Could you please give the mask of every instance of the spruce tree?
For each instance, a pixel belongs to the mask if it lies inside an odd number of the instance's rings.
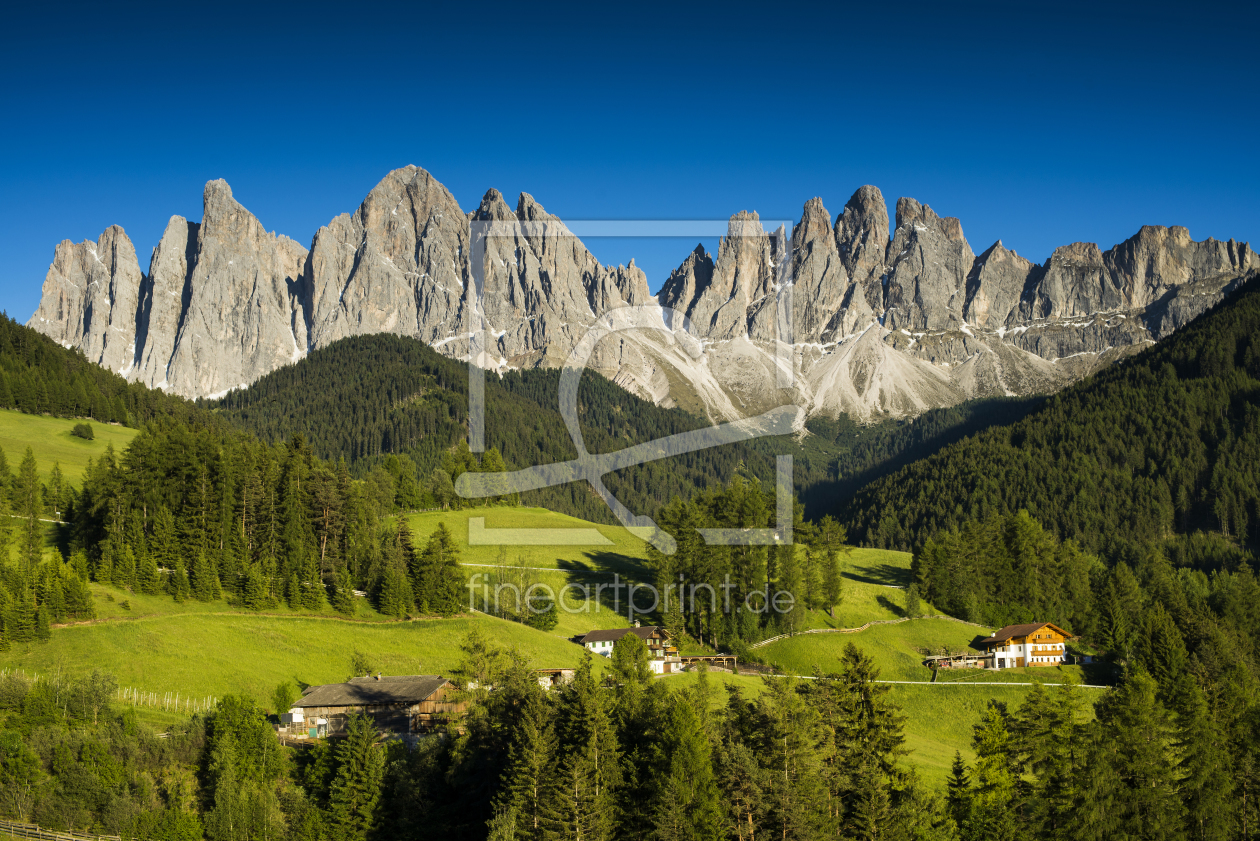
[[[415,603],[409,578],[405,573],[394,564],[388,564],[382,576],[382,582],[377,601],[377,610],[383,614],[395,618],[404,618],[414,607]]]
[[[1204,695],[1197,685],[1190,683],[1182,700],[1182,713],[1179,717],[1177,751],[1179,755],[1180,788],[1184,804],[1187,835],[1197,841],[1221,841],[1233,837],[1233,812],[1237,801],[1234,783],[1236,779],[1234,755],[1237,746],[1231,744],[1226,730],[1214,718]]]
[[[300,600],[303,607],[312,611],[320,611],[326,603],[326,588],[323,582],[319,567],[318,558],[308,550],[303,568],[301,593]]]
[[[182,555],[176,558],[174,571],[168,577],[168,591],[177,603],[182,603],[191,597],[192,593],[189,579]]]
[[[422,612],[436,613],[446,616],[461,611],[465,580],[459,570],[459,551],[452,536],[444,523],[440,522],[428,541],[418,560],[419,586],[416,596],[417,605]]]
[[[827,817],[823,810],[827,798],[822,786],[822,770],[823,756],[820,750],[825,732],[817,708],[802,695],[798,682],[793,678],[768,678],[764,679],[765,691],[758,700],[760,738],[768,750],[764,758],[770,784],[766,790],[768,825],[775,835],[783,837],[811,837]]]
[[[1086,756],[1081,765],[1080,783],[1066,832],[1080,841],[1101,841],[1115,837],[1121,830],[1130,837],[1163,841],[1183,837],[1183,807],[1177,786],[1178,771],[1175,759],[1176,730],[1170,716],[1157,699],[1155,681],[1141,669],[1134,670],[1119,688],[1096,703],[1097,721],[1090,729]]]
[[[339,613],[346,616],[354,615],[355,609],[353,586],[348,571],[343,569],[338,573],[336,583],[333,588],[330,600],[331,606]]]
[[[345,737],[337,747],[337,771],[332,783],[329,796],[329,821],[339,838],[361,841],[370,835],[377,820],[376,811],[385,770],[384,751],[376,745],[377,733],[371,718],[357,713],[348,719]]]
[[[1134,648],[1137,661],[1151,676],[1162,690],[1168,691],[1185,676],[1187,653],[1183,639],[1172,618],[1161,603],[1155,602],[1144,611]]]
[[[516,816],[515,833],[516,841],[548,841],[555,838],[559,816],[552,811],[558,804],[560,793],[556,790],[557,780],[555,768],[557,741],[544,704],[526,705],[513,734],[498,800],[500,810],[512,810]]]
[[[175,520],[169,509],[164,506],[158,506],[153,515],[152,534],[149,541],[150,553],[159,567],[169,570],[174,570],[180,550]]]
[[[912,619],[919,618],[921,614],[921,606],[917,582],[911,582],[906,588],[904,592],[904,615],[908,618]]]
[[[212,562],[204,551],[198,551],[194,558],[191,580],[192,595],[199,601],[208,602],[220,598],[221,594],[220,584],[217,573]]]
[[[987,707],[983,721],[976,726],[973,744],[977,757],[973,773],[973,790],[971,800],[971,830],[978,837],[1000,841],[1008,841],[1018,836],[1016,817],[1016,788],[1017,778],[1011,753],[1011,739],[1005,714],[996,703],[991,701]]]
[[[147,552],[142,555],[137,565],[136,582],[139,591],[147,595],[155,595],[161,592],[163,582],[152,554]]]
[[[589,653],[577,670],[574,680],[562,689],[557,711],[557,732],[560,760],[555,774],[556,784],[552,797],[543,809],[552,819],[552,825],[557,837],[565,840],[606,841],[612,837],[616,819],[614,812],[617,790],[621,782],[620,756],[615,732],[610,719],[607,699],[591,674],[591,659]]]
[[[947,808],[950,815],[958,827],[966,827],[969,821],[971,804],[971,778],[967,767],[961,756],[960,752],[956,749],[947,783]]]
[[[11,516],[12,511],[8,489],[0,484],[0,559],[8,560],[11,556],[11,550],[14,522]]]
[[[663,753],[667,764],[665,769],[667,784],[662,788],[654,814],[657,832],[660,837],[701,841],[718,841],[721,837],[722,804],[713,769],[711,746],[696,714],[688,700],[680,693],[674,693],[670,720],[661,740]]]
[[[261,610],[270,606],[270,598],[266,581],[258,564],[252,564],[246,572],[245,582],[241,598],[244,606],[251,610]]]
[[[42,559],[43,549],[43,531],[40,517],[42,512],[41,489],[34,456],[32,448],[28,446],[20,466],[14,490],[16,513],[20,517],[19,558],[24,569],[30,574]]]
[[[829,614],[834,618],[834,610],[843,600],[843,580],[839,556],[846,537],[844,527],[840,525],[828,514],[821,519],[817,532],[817,542],[822,554],[822,582],[824,597]]]

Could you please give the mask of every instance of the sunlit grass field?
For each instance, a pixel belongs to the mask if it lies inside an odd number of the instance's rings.
[[[890,680],[931,681],[931,671],[922,665],[922,649],[946,646],[954,650],[966,649],[976,637],[987,635],[989,631],[951,620],[935,618],[920,618],[896,624],[873,626],[861,632],[851,634],[835,633],[803,634],[772,643],[756,650],[764,660],[791,674],[812,675],[817,670],[825,674],[838,668],[841,654],[847,644],[852,643],[865,652],[881,670],[881,677]]]
[[[138,433],[135,429],[89,421],[95,434],[94,440],[87,441],[71,435],[70,430],[81,421],[26,414],[11,410],[0,410],[0,446],[4,451],[10,467],[15,473],[28,445],[32,449],[41,478],[46,481],[48,472],[58,463],[64,477],[73,485],[79,486],[88,458],[97,459],[111,443],[119,455]]]
[[[619,612],[613,610],[610,590],[599,604],[571,586],[613,582],[649,583],[653,579],[646,544],[620,527],[595,524],[543,509],[497,506],[461,511],[406,514],[419,546],[444,521],[459,546],[466,576],[493,574],[501,559],[498,546],[468,546],[469,518],[484,517],[488,529],[534,528],[597,529],[609,545],[507,547],[507,561],[531,568],[528,579],[564,593],[558,626],[548,633],[475,612],[448,619],[428,618],[400,622],[379,615],[364,599],[356,600],[356,615],[348,620],[327,608],[317,613],[278,606],[259,615],[222,601],[175,603],[169,596],[148,596],[93,584],[97,621],[55,628],[48,643],[15,644],[0,656],[0,668],[19,668],[31,673],[103,671],[116,675],[120,685],[146,691],[206,697],[245,692],[267,707],[272,688],[283,679],[302,685],[340,681],[349,676],[351,656],[358,650],[386,674],[449,673],[460,660],[459,642],[475,626],[502,645],[520,649],[535,667],[570,667],[581,661],[584,651],[567,638],[595,629],[627,626],[623,587]],[[1066,668],[941,674],[937,686],[890,685],[889,697],[905,710],[908,758],[931,786],[943,782],[955,749],[970,761],[971,732],[992,697],[1015,709],[1029,691],[1025,686],[982,686],[958,681],[1082,680],[1080,669]],[[885,680],[931,681],[931,672],[921,665],[923,648],[964,648],[988,630],[941,619],[926,618],[851,634],[800,635],[757,649],[757,654],[787,672],[804,675],[835,670],[845,643],[852,642],[873,658]],[[804,628],[854,628],[871,621],[901,618],[910,577],[908,553],[856,548],[841,558],[845,588],[834,618],[818,610],[802,615]],[[79,485],[88,458],[98,458],[110,443],[120,454],[137,431],[93,422],[96,439],[90,443],[69,435],[75,422],[0,410],[0,442],[14,471],[28,445],[32,447],[42,479],[56,462],[69,482]],[[713,673],[716,683],[734,683],[753,696],[764,689],[761,677]],[[139,714],[155,724],[177,720],[175,714],[145,708]],[[676,688],[695,681],[694,674],[661,678]],[[719,688],[714,703],[725,703],[726,693]],[[936,612],[924,602],[923,613]]]
[[[300,685],[339,682],[350,676],[351,659],[356,650],[366,654],[373,667],[387,674],[448,674],[461,660],[460,643],[474,626],[505,647],[519,649],[536,668],[573,667],[584,657],[582,648],[555,636],[519,624],[480,615],[385,624],[308,616],[275,616],[203,610],[56,628],[47,643],[16,644],[0,658],[0,666],[42,674],[58,671],[79,674],[95,669],[115,675],[121,686],[200,697],[245,693],[267,706],[272,688],[288,679]]]

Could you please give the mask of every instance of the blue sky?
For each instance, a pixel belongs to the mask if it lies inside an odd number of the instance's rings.
[[[85,5],[8,11],[0,42],[0,307],[23,321],[32,313],[57,241],[95,239],[108,224],[122,224],[136,245],[143,269],[170,214],[200,219],[203,182],[221,176],[263,224],[307,244],[318,226],[355,207],[386,171],[412,162],[433,172],[468,210],[493,186],[513,200],[522,189],[563,218],[724,218],[743,208],[792,219],[817,194],[834,216],[859,184],[879,185],[890,205],[906,194],[958,218],[977,253],[996,240],[1039,262],[1057,245],[1085,239],[1110,247],[1146,224],[1186,225],[1194,237],[1260,241],[1257,91],[1260,69],[1252,45],[1260,13],[1244,5],[908,3],[849,6],[635,4],[601,11],[595,4],[492,4],[294,6],[261,11],[248,4]],[[602,240],[589,243],[605,263],[638,258],[655,289],[695,242]]]

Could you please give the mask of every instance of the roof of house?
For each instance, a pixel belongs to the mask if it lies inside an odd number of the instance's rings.
[[[360,677],[339,684],[331,684],[313,687],[298,701],[294,704],[293,708],[375,706],[399,704],[411,705],[426,700],[449,681],[441,676],[427,675]]]
[[[989,637],[984,639],[981,644],[986,645],[1004,642],[1016,637],[1025,637],[1044,627],[1050,627],[1065,637],[1069,638],[1074,636],[1058,626],[1048,622],[1007,626]]]
[[[627,634],[632,633],[645,640],[651,637],[655,632],[663,630],[660,626],[644,626],[630,628],[595,630],[590,631],[579,639],[580,643],[584,644],[592,642],[615,641],[619,640]]]

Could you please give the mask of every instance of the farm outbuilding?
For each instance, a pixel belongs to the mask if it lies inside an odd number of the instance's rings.
[[[424,735],[451,721],[463,711],[466,705],[454,699],[455,687],[449,680],[436,675],[378,676],[353,678],[345,683],[311,686],[282,719],[294,735],[311,738],[334,737],[344,734],[348,718],[357,713],[365,713],[373,719],[378,730],[384,734],[407,738]]]

